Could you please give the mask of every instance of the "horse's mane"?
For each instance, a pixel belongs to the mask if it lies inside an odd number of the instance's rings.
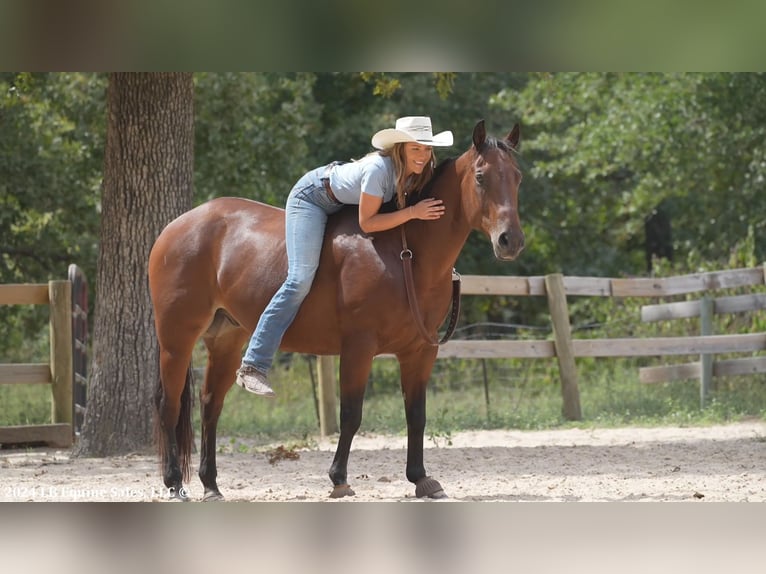
[[[431,190],[433,186],[443,172],[445,171],[446,167],[455,162],[454,158],[448,158],[443,160],[435,167],[434,172],[431,178],[422,190],[417,194],[412,194],[408,195],[405,207],[408,207],[425,198],[433,197]],[[397,211],[396,199],[395,197],[382,205],[379,211],[382,213],[387,213]]]
[[[489,147],[499,149],[507,153],[513,157],[517,152],[510,144],[507,140],[503,139],[498,139],[491,136],[487,136],[481,151]]]
[[[425,198],[433,197],[432,189],[438,180],[448,167],[454,163],[455,158],[447,158],[443,160],[434,168],[434,172],[431,178],[421,191],[417,194],[408,196],[407,201],[407,206],[412,205]]]

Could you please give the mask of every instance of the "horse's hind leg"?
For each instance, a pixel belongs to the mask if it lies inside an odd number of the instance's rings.
[[[208,360],[204,384],[200,394],[202,432],[199,477],[204,487],[203,501],[224,500],[217,484],[216,442],[217,423],[223,407],[225,395],[233,384],[241,359],[241,352],[248,335],[243,329],[226,324],[222,326],[218,315],[212,326],[204,336],[204,341],[208,351]]]
[[[160,451],[164,484],[173,498],[186,499],[186,493],[183,487],[183,481],[188,478],[191,429],[190,413],[191,403],[191,374],[189,368],[191,353],[180,355],[169,352],[160,345],[160,382],[155,399],[157,418],[158,444]]]
[[[193,442],[192,409],[193,398],[192,393],[191,359],[196,340],[210,322],[212,311],[206,309],[199,301],[177,297],[167,302],[164,297],[154,296],[155,323],[160,355],[160,383],[156,396],[157,420],[157,435],[164,482],[172,498],[188,499],[182,484],[190,479]],[[152,293],[161,292],[156,284]]]

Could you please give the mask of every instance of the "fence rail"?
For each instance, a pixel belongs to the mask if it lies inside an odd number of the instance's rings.
[[[691,274],[665,278],[613,278],[562,276],[566,296],[642,297],[666,297],[727,288],[764,285],[764,267],[756,267]],[[462,294],[469,295],[546,296],[545,276],[492,276],[462,275]]]
[[[746,353],[766,350],[766,333],[712,335],[710,315],[717,313],[736,313],[766,309],[766,294],[758,293],[712,299],[706,296],[702,300],[666,303],[642,306],[642,321],[656,321],[700,316],[702,324],[701,336],[644,338],[572,339],[567,307],[567,296],[636,297],[668,297],[733,288],[766,286],[766,266],[716,271],[664,278],[633,278],[565,277],[559,274],[533,277],[509,277],[463,276],[463,293],[467,295],[548,296],[554,341],[450,341],[439,350],[439,358],[557,358],[559,362],[565,417],[577,421],[580,410],[576,371],[573,357],[590,357],[662,356],[700,354],[700,362],[666,366],[641,368],[638,380],[648,383],[700,376],[700,402],[703,407],[710,390],[712,376],[741,375],[766,372],[766,357],[752,357],[714,362],[712,358],[714,353]]]
[[[701,359],[697,362],[657,367],[645,367],[639,370],[640,382],[653,383],[694,378],[698,378],[700,382],[700,405],[704,406],[711,391],[713,378],[721,376],[744,375],[766,372],[766,362],[763,357],[752,357],[715,362],[713,352],[726,352],[715,348],[711,350],[699,349]],[[643,322],[664,321],[687,318],[699,318],[701,335],[707,340],[714,339],[713,330],[713,316],[717,314],[728,314],[754,311],[766,308],[766,294],[748,294],[727,297],[713,298],[707,295],[698,300],[643,306],[641,312],[641,318]],[[754,336],[751,341],[757,347],[748,349],[746,345],[733,349],[733,352],[757,351],[764,348],[757,345],[757,340]]]
[[[73,375],[72,352],[72,327],[71,314],[72,302],[71,282],[65,281],[51,281],[47,284],[20,284],[0,285],[0,305],[39,304],[49,305],[50,357],[49,364],[0,364],[0,384],[47,384],[51,386],[52,401],[51,423],[43,425],[27,425],[0,427],[0,444],[10,444],[44,442],[56,447],[70,447],[74,439],[72,387]]]
[[[715,271],[663,278],[612,278],[564,276],[560,274],[541,276],[493,276],[463,275],[461,292],[468,296],[544,296],[548,298],[553,334],[553,340],[451,340],[439,348],[437,358],[492,359],[512,358],[535,359],[557,358],[561,383],[564,417],[570,420],[578,420],[582,417],[575,357],[624,357],[690,355],[698,354],[706,358],[698,363],[641,368],[638,379],[645,383],[700,376],[742,375],[766,372],[766,357],[754,357],[711,362],[714,353],[750,353],[766,350],[766,333],[730,334],[670,337],[574,339],[570,325],[567,297],[574,296],[665,298],[732,288],[766,286],[766,264],[760,267]],[[664,320],[672,318],[697,316],[703,305],[698,300],[643,306],[642,320]],[[742,312],[766,308],[766,294],[751,294],[713,299],[713,307],[716,313]],[[319,402],[325,420],[334,420],[335,406],[334,393],[323,392]],[[334,370],[333,357],[318,357],[326,379]],[[322,385],[334,389],[334,376]],[[709,390],[701,387],[701,405]]]
[[[583,339],[571,339],[575,357],[623,357],[688,355],[706,353],[750,352],[766,350],[766,333],[746,334],[642,338]],[[496,359],[501,358],[523,358],[534,359],[553,358],[557,356],[554,340],[523,341],[513,340],[454,340],[445,344],[439,349],[438,358]]]

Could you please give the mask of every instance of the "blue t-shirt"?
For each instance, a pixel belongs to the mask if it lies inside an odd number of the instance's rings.
[[[337,165],[332,168],[329,175],[330,185],[336,198],[341,202],[347,204],[359,204],[361,195],[363,193],[382,198],[384,203],[388,202],[394,197],[396,182],[394,163],[390,157],[384,157],[377,153],[372,153],[356,161]]]

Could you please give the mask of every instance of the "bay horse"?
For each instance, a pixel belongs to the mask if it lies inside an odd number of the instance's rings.
[[[159,381],[155,398],[157,439],[164,483],[175,498],[188,498],[182,484],[189,481],[193,435],[191,421],[191,358],[195,343],[201,336],[208,351],[206,374],[200,393],[202,435],[198,475],[204,487],[203,501],[224,499],[217,484],[216,455],[216,427],[228,390],[233,386],[242,351],[267,303],[287,276],[284,210],[246,199],[216,198],[191,210],[169,223],[157,238],[149,258],[149,281],[160,354]],[[329,474],[333,487],[330,497],[354,495],[347,481],[347,466],[352,440],[361,423],[364,393],[375,355],[394,354],[399,361],[408,435],[406,477],[416,485],[416,497],[440,498],[446,496],[440,484],[426,473],[423,461],[423,445],[426,416],[426,388],[439,347],[424,337],[408,302],[403,273],[401,228],[367,235],[359,229],[357,211],[351,208],[329,217],[319,268],[310,292],[282,341],[281,350],[318,355],[340,355],[340,436]],[[422,322],[433,340],[450,306],[453,268],[472,228],[488,235],[496,258],[513,261],[525,246],[518,211],[518,190],[522,176],[515,158],[521,132],[517,123],[504,140],[487,136],[483,119],[474,126],[471,146],[456,159],[441,162],[424,194],[442,199],[447,211],[438,221],[411,220],[405,224],[407,242],[412,254],[412,274]]]

